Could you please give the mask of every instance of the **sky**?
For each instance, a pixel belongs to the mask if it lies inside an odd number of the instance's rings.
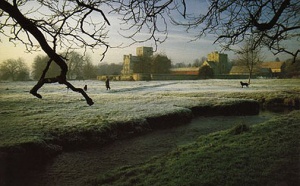
[[[200,40],[191,42],[192,36],[188,37],[186,33],[181,33],[179,34],[169,34],[168,39],[163,43],[158,45],[157,50],[154,54],[162,53],[167,55],[171,59],[174,64],[182,62],[187,63],[192,63],[196,59],[200,59],[204,56],[213,51],[219,51],[222,49],[217,45],[213,45],[213,38],[208,39],[204,38]],[[27,53],[25,48],[20,42],[15,46],[14,44],[8,41],[8,38],[1,38],[3,43],[0,43],[0,62],[7,59],[13,58],[13,59],[21,57],[26,63],[31,64],[34,59],[34,57],[40,54],[44,55],[44,51],[37,52]],[[148,42],[146,43],[141,43],[135,44],[131,46],[123,48],[110,48],[106,54],[103,62],[114,63],[118,63],[123,61],[123,55],[127,55],[129,54],[136,55],[136,48],[142,46],[151,46],[155,48],[154,42]],[[107,40],[115,46],[124,43],[130,43],[129,39],[122,38],[122,36],[118,36],[118,39],[114,39],[118,33],[114,33],[112,37]],[[94,63],[99,63],[101,58],[102,50],[98,50],[94,51],[88,51],[87,53],[91,55]]]
[[[213,45],[214,40],[213,36],[207,37],[200,40],[195,41],[191,42],[194,38],[192,33],[187,33],[183,27],[176,27],[170,24],[169,23],[168,32],[168,39],[163,43],[158,45],[155,54],[162,53],[168,56],[171,60],[173,64],[184,62],[185,63],[192,63],[196,59],[201,59],[201,57],[205,57],[209,53],[213,51],[219,51],[222,49],[217,45]],[[26,49],[20,42],[16,46],[8,41],[8,38],[6,38],[2,35],[0,35],[2,43],[0,43],[0,62],[7,59],[12,58],[16,58],[20,57],[25,60],[26,63],[30,65],[34,59],[34,57],[40,54],[44,55],[44,52],[39,52],[25,53]],[[130,45],[132,41],[121,36],[120,34],[129,34],[122,30],[118,19],[120,18],[116,15],[109,14],[108,18],[111,24],[111,25],[106,28],[109,29],[107,42],[113,46],[118,46],[122,44],[122,46],[126,46]],[[114,63],[119,63],[123,62],[123,55],[127,55],[129,54],[136,55],[136,48],[142,46],[152,46],[155,50],[155,46],[154,42],[147,42],[135,44],[131,46],[123,48],[110,48],[106,54],[103,62]],[[90,51],[86,52],[92,57],[94,64],[100,63],[101,55],[103,51],[101,50]]]
[[[169,24],[168,31],[169,29],[168,39],[163,43],[159,45],[155,54],[162,53],[168,56],[171,60],[173,64],[180,63],[193,63],[195,59],[200,59],[207,56],[208,53],[215,51],[223,52],[228,54],[230,60],[235,58],[234,52],[222,51],[219,45],[213,43],[216,38],[212,35],[208,35],[205,37],[191,42],[195,33],[187,33],[184,28]],[[1,43],[0,44],[0,62],[5,61],[3,60],[14,58],[12,59],[22,58],[26,63],[30,67],[35,57],[40,54],[45,55],[42,51],[38,52],[26,53],[25,47],[20,42],[15,46],[14,44],[9,42],[7,38],[0,34]],[[151,46],[155,48],[154,42],[147,42],[145,43],[141,43],[135,44],[129,47],[121,48],[110,48],[106,54],[104,60],[100,62],[102,51],[101,49],[93,51],[87,51],[87,54],[91,56],[93,63],[97,64],[105,62],[110,63],[122,63],[123,59],[123,55],[127,55],[130,54],[135,55],[136,48],[142,46]],[[119,18],[115,15],[107,15],[112,25],[107,27],[109,30],[107,42],[113,46],[117,46],[121,44],[124,46],[130,44],[130,40],[122,37],[119,33],[120,32],[120,25],[117,19]],[[272,61],[276,58],[271,52],[265,51],[265,60]],[[189,7],[195,9],[200,8],[208,2],[202,0],[202,3]],[[286,59],[290,56],[286,56],[279,55],[278,57],[282,60]],[[193,2],[189,5],[194,5],[193,3],[197,0],[190,0],[189,3]]]

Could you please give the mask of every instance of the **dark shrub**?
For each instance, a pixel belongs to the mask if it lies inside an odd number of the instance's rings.
[[[231,134],[236,135],[240,134],[244,132],[246,132],[250,130],[249,126],[248,126],[245,124],[239,124],[237,125],[230,130],[230,132]]]

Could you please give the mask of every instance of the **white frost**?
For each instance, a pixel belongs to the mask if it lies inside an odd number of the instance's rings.
[[[88,106],[81,94],[66,89],[65,85],[53,84],[46,84],[38,91],[43,97],[43,99],[39,99],[28,93],[36,82],[0,82],[0,135],[5,134],[5,138],[0,137],[1,143],[7,143],[14,138],[15,131],[10,131],[13,127],[20,132],[19,138],[25,137],[29,135],[33,137],[41,135],[46,131],[77,128],[114,122],[123,122],[135,120],[142,120],[148,117],[159,116],[177,112],[186,112],[188,107],[200,105],[206,102],[222,100],[222,93],[242,92],[279,91],[293,88],[299,84],[299,80],[280,80],[274,79],[270,80],[258,79],[253,79],[249,88],[243,88],[239,85],[240,80],[214,80],[176,81],[139,81],[133,82],[111,81],[111,90],[106,90],[104,82],[100,81],[72,81],[74,86],[79,87],[88,86],[87,94],[92,98],[95,103],[93,106]]]

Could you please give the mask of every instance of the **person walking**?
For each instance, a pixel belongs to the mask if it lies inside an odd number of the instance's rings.
[[[106,89],[108,90],[112,89],[110,87],[109,78],[110,77],[106,76],[105,85],[106,85]]]

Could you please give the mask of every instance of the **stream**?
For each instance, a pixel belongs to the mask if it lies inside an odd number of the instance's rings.
[[[190,143],[196,140],[199,136],[222,130],[228,129],[238,124],[242,123],[249,126],[255,124],[261,123],[281,114],[285,114],[282,112],[277,112],[261,111],[259,115],[251,116],[227,116],[199,117],[194,119],[188,124],[177,127],[161,130],[157,130],[147,134],[129,139],[116,141],[115,142],[104,147],[74,151],[70,152],[64,152],[53,159],[48,165],[31,176],[30,181],[30,185],[83,185],[86,178],[92,177],[97,175],[99,176],[111,170],[119,167],[140,164],[150,159],[155,156],[159,156],[169,152],[179,146]]]

